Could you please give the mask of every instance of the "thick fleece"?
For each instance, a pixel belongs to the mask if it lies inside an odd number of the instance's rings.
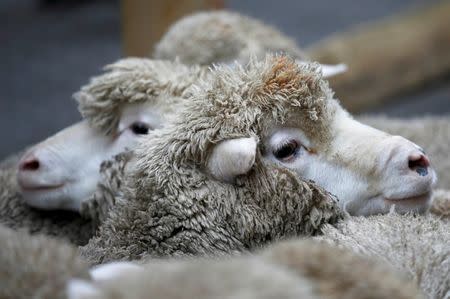
[[[236,61],[246,65],[252,54],[262,60],[267,53],[286,53],[299,60],[305,60],[306,58],[302,50],[297,46],[296,42],[275,28],[250,17],[227,11],[211,11],[198,13],[185,17],[172,25],[156,46],[152,57],[159,59],[173,59],[178,58],[181,62],[192,65],[196,64],[205,65],[210,65],[214,63],[232,63]]]
[[[424,216],[402,215],[393,213],[386,215],[363,217],[349,217],[335,226],[328,225],[324,226],[323,235],[315,238],[348,249],[356,253],[381,259],[406,274],[414,280],[428,298],[446,298],[450,293],[450,222],[444,221],[433,215]]]
[[[447,220],[450,220],[450,190],[438,189],[434,191],[433,196],[433,200],[432,204],[430,208],[430,212]]]
[[[324,299],[405,298],[423,298],[417,287],[402,274],[395,271],[379,260],[358,256],[349,251],[309,240],[298,240],[277,244],[255,255],[247,255],[220,259],[168,260],[151,261],[139,268],[126,271],[110,278],[96,279],[94,274],[94,283],[78,281],[70,285],[69,290],[73,295],[71,299],[131,298],[129,299],[148,298],[160,299],[183,298],[320,298]]]
[[[0,242],[1,246],[0,255],[0,298],[5,299],[26,299],[30,298],[43,299],[51,299],[66,298],[66,286],[69,280],[76,278],[81,279],[89,279],[89,275],[87,266],[79,257],[75,248],[58,241],[42,236],[31,236],[24,232],[15,231],[2,226],[0,226]]]
[[[208,73],[208,69],[197,66],[187,66],[176,61],[169,61],[133,58],[125,58],[105,67],[105,73],[91,79],[90,83],[82,87],[80,91],[73,96],[79,103],[79,110],[83,117],[87,119],[93,128],[97,128],[108,134],[117,128],[121,111],[125,105],[145,102],[154,104],[157,111],[163,115],[173,112],[176,108],[184,91],[200,78]]]
[[[250,172],[238,178],[234,185],[217,181],[205,172],[208,157],[214,145],[226,139],[252,136],[258,138],[264,136],[274,124],[287,122],[320,130],[335,107],[326,106],[331,93],[316,64],[300,66],[285,56],[269,56],[261,62],[252,61],[246,68],[233,69],[223,66],[215,69],[210,79],[201,81],[193,90],[185,108],[180,111],[173,123],[150,134],[135,151],[136,159],[123,195],[125,199],[119,201],[100,228],[99,233],[81,250],[83,255],[93,263],[122,259],[137,259],[148,254],[155,256],[170,256],[220,254],[257,248],[270,241],[300,235],[311,235],[319,232],[322,224],[336,221],[341,217],[335,200],[325,191],[311,183],[302,181],[296,174],[287,169],[265,163],[261,158],[262,144],[258,146],[255,162]]]

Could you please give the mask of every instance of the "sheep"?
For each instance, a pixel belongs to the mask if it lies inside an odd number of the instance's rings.
[[[248,181],[254,180],[255,171],[264,171],[264,181],[267,173],[263,166],[277,169],[271,180],[278,180],[278,173],[287,171],[297,176],[296,180],[311,179],[344,202],[339,205],[345,207],[351,206],[357,212],[386,213],[393,207],[400,212],[426,209],[430,195],[423,200],[420,189],[430,190],[434,178],[431,168],[427,168],[431,176],[417,175],[413,168],[402,175],[408,162],[429,163],[416,145],[360,124],[351,118],[334,99],[316,64],[299,65],[288,56],[269,56],[263,61],[253,61],[246,67],[217,66],[210,76],[193,86],[183,109],[178,112],[171,123],[147,136],[134,152],[134,161],[127,174],[122,193],[100,227],[99,233],[86,247],[98,252],[89,258],[95,263],[116,259],[136,258],[148,252],[157,256],[207,253],[232,249],[252,248],[261,243],[260,236],[274,233],[287,238],[290,234],[276,232],[280,223],[268,225],[265,221],[289,220],[284,213],[291,213],[289,209],[284,210],[283,205],[270,208],[285,186],[273,190],[273,197],[268,201],[264,183],[255,191]],[[346,172],[322,166],[323,161],[313,159],[333,160],[338,165],[345,165],[362,173],[373,183],[370,187],[361,183],[358,177],[348,176]],[[371,197],[372,192],[377,194],[383,190],[370,190],[400,180],[404,183],[392,189],[387,188],[387,192],[406,192],[405,198],[391,201]],[[324,184],[293,161],[300,157],[312,167],[340,179]],[[228,239],[236,236],[232,226],[242,220],[244,232],[238,234],[240,244]],[[219,233],[214,233],[214,238],[222,238],[222,234],[232,234],[212,243],[209,235],[210,225],[215,222],[215,230],[224,229]],[[248,201],[240,187],[248,188],[245,194],[253,194],[250,204],[242,205]],[[292,219],[291,226],[296,226],[302,218]],[[367,144],[367,136],[380,145]],[[229,215],[231,209],[239,209],[240,213]],[[419,192],[417,198],[413,198],[413,192]],[[260,204],[267,205],[260,212]],[[411,158],[416,152],[420,158]],[[248,209],[252,206],[253,212],[249,215]],[[412,190],[405,190],[409,183]],[[227,224],[223,225],[223,219],[228,219]],[[265,232],[265,226],[273,228]],[[293,145],[300,146],[291,151]],[[207,201],[207,207],[200,205]],[[224,197],[230,202],[223,203]],[[139,244],[131,247],[128,243]]]
[[[267,52],[285,52],[299,60],[307,60],[306,56],[293,39],[286,36],[280,31],[257,20],[240,14],[226,11],[211,11],[197,13],[184,17],[172,25],[156,45],[152,56],[157,59],[173,59],[178,58],[183,63],[191,65],[210,65],[214,63],[232,63],[236,60],[242,64],[247,63],[252,54],[263,60]]]
[[[176,62],[132,59],[125,59],[105,68],[106,73],[94,78],[75,95],[80,105],[80,109],[86,120],[61,132],[45,141],[31,148],[20,161],[17,154],[7,159],[0,166],[0,223],[10,227],[27,229],[31,233],[41,233],[65,239],[77,245],[84,245],[94,233],[93,222],[75,213],[60,211],[45,211],[32,208],[28,205],[48,210],[64,208],[78,212],[80,202],[88,198],[95,191],[99,176],[100,162],[127,148],[132,148],[141,135],[148,132],[142,132],[143,126],[152,125],[155,129],[161,125],[180,101],[179,96],[194,79],[201,77],[205,70],[198,67],[188,67]],[[24,185],[44,183],[49,185],[54,179],[67,178],[67,183],[62,188],[43,190],[24,190]],[[30,155],[37,159],[41,168],[34,171],[25,169],[26,161],[30,162]],[[136,134],[131,132],[136,121],[140,125]]]
[[[322,230],[323,235],[315,237],[317,240],[343,248],[364,256],[374,257],[387,263],[406,274],[410,279],[416,283],[428,298],[446,298],[450,293],[450,246],[450,223],[432,215],[400,215],[396,213],[366,217],[349,217],[335,225],[325,225]]]
[[[420,293],[411,282],[407,281],[402,274],[376,260],[358,256],[347,251],[311,240],[296,240],[274,245],[255,254],[228,256],[222,259],[205,258],[186,260],[142,260],[129,263],[113,263],[91,268],[78,256],[75,247],[40,235],[32,236],[0,226],[0,238],[2,246],[0,253],[0,298],[44,298],[49,299],[66,298],[70,299],[81,298],[152,298],[194,297],[203,298],[234,296],[252,298],[280,296],[288,298],[386,298],[388,295],[395,298],[422,298]]]
[[[27,298],[48,299],[67,298],[66,293],[66,287],[69,281],[73,279],[81,279],[89,281],[90,277],[89,269],[86,263],[82,261],[78,255],[75,247],[66,244],[60,241],[54,240],[44,236],[35,235],[31,236],[22,231],[15,231],[0,225],[0,242],[1,246],[0,255],[0,297],[6,299],[23,299]]]
[[[295,41],[273,27],[265,24],[256,19],[236,13],[227,11],[210,11],[197,13],[184,17],[172,25],[156,45],[152,57],[159,59],[178,59],[183,63],[190,65],[211,65],[215,63],[224,63],[231,64],[237,61],[241,64],[246,64],[252,55],[262,60],[267,53],[285,53],[296,59],[300,63],[309,59],[297,45]],[[325,77],[336,75],[346,71],[346,67],[343,63],[336,65],[321,65]]]
[[[121,196],[100,227],[96,236],[80,250],[82,255],[93,264],[103,263],[107,261],[137,259],[146,254],[153,256],[173,256],[223,254],[256,248],[268,241],[296,235],[310,235],[318,232],[323,223],[336,221],[341,216],[334,199],[316,185],[302,180],[296,173],[261,156],[261,147],[254,140],[263,138],[273,124],[286,122],[295,116],[296,121],[321,128],[327,115],[325,100],[330,94],[326,82],[322,80],[318,65],[299,65],[287,57],[269,56],[264,62],[253,61],[247,69],[218,66],[209,77],[193,87],[183,109],[177,112],[170,123],[146,136],[135,150],[122,190]],[[217,148],[222,149],[223,141],[241,143],[223,155],[215,156]],[[215,170],[228,170],[237,175],[233,183],[227,182],[218,176],[228,176]],[[234,162],[235,168],[220,164],[221,157]],[[249,93],[243,98],[241,93]]]
[[[321,298],[325,299],[352,298],[424,298],[413,282],[407,280],[403,274],[394,270],[378,260],[359,256],[348,251],[310,240],[292,240],[273,245],[257,253],[226,257],[221,259],[151,260],[141,265],[120,263],[102,265],[92,270],[92,282],[74,279],[69,282],[67,289],[68,299],[135,298],[209,298]]]
[[[79,104],[79,109],[85,120],[66,129],[30,149],[19,162],[18,182],[25,201],[31,206],[42,209],[63,209],[78,211],[81,201],[91,195],[95,189],[99,177],[98,170],[101,162],[128,148],[132,149],[140,136],[145,135],[151,130],[159,127],[166,122],[166,119],[177,106],[184,90],[205,73],[206,69],[194,66],[189,67],[177,62],[135,59],[131,58],[121,60],[105,68],[106,73],[95,77],[74,96]],[[45,186],[46,192],[41,191]]]

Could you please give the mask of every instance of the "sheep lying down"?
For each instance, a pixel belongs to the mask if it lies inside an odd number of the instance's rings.
[[[47,299],[66,298],[70,299],[133,298],[227,298],[330,298],[423,298],[419,290],[401,274],[379,261],[359,256],[335,247],[310,240],[291,241],[278,244],[253,255],[230,256],[222,259],[159,260],[113,263],[89,269],[76,253],[75,248],[43,236],[32,236],[0,226],[0,239],[2,246],[0,253],[0,297],[5,299],[40,298]]]

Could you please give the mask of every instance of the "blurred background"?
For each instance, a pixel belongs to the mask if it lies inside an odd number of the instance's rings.
[[[349,0],[331,1],[320,0],[310,1],[286,0],[241,1],[237,0],[209,1],[152,1],[124,0],[120,1],[94,0],[1,0],[0,5],[0,83],[0,159],[40,140],[81,119],[71,95],[88,82],[90,77],[98,74],[104,65],[128,55],[145,55],[151,53],[152,44],[158,40],[169,24],[183,15],[202,8],[221,7],[255,17],[276,27],[293,38],[302,46],[314,45],[321,40],[348,31],[361,24],[377,22],[386,18],[411,11],[421,11],[430,6],[441,4],[443,1],[425,0],[367,0],[353,1]],[[342,94],[337,93],[345,106],[354,113],[377,114],[404,117],[450,114],[450,75],[448,65],[449,59],[440,64],[435,61],[431,62],[434,68],[439,68],[439,72],[433,72],[428,80],[416,80],[413,86],[385,95],[383,101],[375,100],[366,106],[364,95],[345,101]],[[449,45],[450,35],[444,34],[437,46]],[[408,51],[423,49],[420,43],[415,47],[404,49],[406,58]],[[388,39],[373,41],[377,46],[385,42],[392,42]],[[420,54],[441,58],[428,50]],[[439,55],[446,55],[443,60],[449,57],[447,51],[438,52]],[[420,61],[426,65],[425,59],[418,55]],[[325,60],[329,55],[324,51],[323,56]],[[448,15],[448,28],[450,28],[450,15]],[[366,82],[378,79],[369,77]]]

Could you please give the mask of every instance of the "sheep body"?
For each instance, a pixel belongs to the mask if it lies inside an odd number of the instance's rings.
[[[349,217],[335,226],[325,225],[322,231],[323,235],[315,237],[319,240],[345,248],[359,254],[375,257],[386,262],[406,274],[417,283],[428,298],[444,298],[450,290],[450,236],[450,222],[442,220],[438,217],[431,215],[416,216],[412,215],[400,215],[393,213],[386,215],[363,217]]]
[[[27,298],[48,299],[66,298],[66,286],[69,280],[74,278],[83,279],[89,279],[89,274],[87,266],[78,256],[76,248],[55,240],[42,236],[31,236],[22,231],[18,232],[2,226],[0,226],[0,242],[1,246],[0,255],[0,297],[6,299],[23,299]]]
[[[243,64],[248,63],[252,54],[263,60],[267,52],[287,53],[296,59],[305,60],[305,56],[294,40],[288,37],[275,28],[267,25],[255,19],[231,12],[225,11],[215,11],[197,13],[183,18],[172,25],[156,46],[152,57],[159,59],[172,59],[179,58],[182,63],[191,64],[209,65],[213,63],[231,63],[237,61]]]
[[[111,279],[94,279],[94,283],[88,284],[91,296],[75,292],[71,299],[134,298],[147,298],[150,293],[152,298],[246,298],[314,298],[333,299],[344,298],[353,299],[376,298],[422,298],[420,291],[400,273],[395,271],[380,261],[356,255],[348,251],[309,240],[294,240],[274,245],[256,254],[222,258],[222,259],[157,260],[146,262],[141,268],[116,275]]]

